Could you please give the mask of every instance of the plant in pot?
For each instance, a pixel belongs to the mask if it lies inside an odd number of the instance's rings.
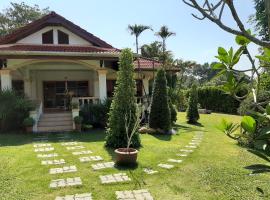
[[[127,146],[124,148],[118,148],[115,150],[116,156],[116,163],[121,165],[125,164],[132,165],[136,164],[138,152],[138,150],[134,148],[130,148],[132,141],[133,136],[138,132],[138,129],[142,120],[141,116],[142,112],[142,109],[139,109],[139,106],[137,106],[136,113],[136,118],[133,124],[132,121],[132,114],[130,110],[128,114],[126,112],[124,119],[125,124],[125,129],[127,140]]]
[[[27,133],[31,133],[33,130],[33,125],[35,124],[35,120],[31,117],[28,117],[23,120],[23,124]]]
[[[81,132],[82,126],[82,121],[83,121],[82,117],[78,116],[74,117],[74,119],[75,127],[76,131]]]

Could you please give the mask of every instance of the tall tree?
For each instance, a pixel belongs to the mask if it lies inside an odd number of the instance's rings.
[[[32,22],[49,13],[49,8],[47,8],[41,9],[38,5],[30,6],[25,4],[24,2],[20,3],[15,3],[11,2],[9,8],[3,10],[0,14],[0,36],[3,35],[7,34],[20,27]]]
[[[162,39],[162,46],[163,60],[163,64],[165,67],[166,57],[166,53],[165,55],[166,49],[166,40],[170,37],[176,35],[174,32],[169,31],[168,27],[166,26],[162,26],[158,32],[155,34]]]
[[[188,106],[187,111],[187,116],[188,123],[195,124],[199,120],[198,103],[198,97],[197,86],[194,84],[193,84],[189,94]]]
[[[155,41],[149,44],[145,44],[141,46],[141,53],[143,57],[151,58],[159,60],[160,56],[162,53],[162,46],[161,42],[157,41]]]

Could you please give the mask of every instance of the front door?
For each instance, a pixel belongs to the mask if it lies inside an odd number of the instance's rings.
[[[44,108],[48,110],[67,110],[69,106],[68,103],[69,103],[67,94],[73,95],[71,96],[76,97],[87,97],[89,92],[89,90],[88,81],[44,81],[43,84],[44,104]]]

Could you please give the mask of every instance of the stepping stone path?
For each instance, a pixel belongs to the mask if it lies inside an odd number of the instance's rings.
[[[51,168],[49,172],[49,174],[57,174],[68,173],[77,172],[77,167],[75,166],[64,166],[66,167],[58,168]]]
[[[187,157],[189,155],[185,154],[175,154],[178,156],[183,157]]]
[[[183,149],[179,150],[182,152],[186,152],[189,153],[193,152],[193,150]]]
[[[107,184],[111,183],[124,182],[131,181],[131,180],[127,175],[126,173],[116,173],[118,174],[103,175],[99,176],[102,184]]]
[[[47,158],[58,157],[58,154],[56,153],[52,153],[54,154],[38,154],[37,157],[40,158]]]
[[[104,159],[100,156],[90,156],[88,157],[81,157],[79,158],[80,162],[85,162],[96,161],[100,161]]]
[[[194,145],[188,145],[184,147],[189,148],[191,148],[196,149],[198,147]]]
[[[141,190],[125,191],[117,191],[115,192],[117,200],[154,200],[150,193],[149,194],[148,190],[143,189]]]
[[[55,149],[52,147],[48,147],[44,148],[37,148],[33,150],[36,152],[47,152],[52,151]]]
[[[91,165],[94,170],[99,170],[109,168],[113,168],[115,164],[114,162],[102,162],[104,163],[99,163]]]
[[[183,161],[182,160],[174,159],[168,159],[168,162],[178,163],[182,163]]]
[[[71,153],[74,155],[81,155],[92,154],[93,152],[89,150],[85,150],[87,151],[73,152]]]
[[[63,159],[59,159],[61,160],[47,160],[41,161],[41,165],[56,165],[65,164],[65,160]]]
[[[49,186],[51,188],[67,187],[68,186],[78,186],[82,185],[82,182],[80,177],[74,177],[76,178],[72,178],[62,179],[52,180]]]
[[[36,148],[43,147],[51,147],[51,144],[45,144],[39,143],[41,144],[35,144],[32,146]]]
[[[69,146],[78,145],[80,143],[76,142],[64,142],[66,143],[61,143],[62,146]]]
[[[67,195],[62,197],[60,196],[55,198],[55,200],[93,200],[92,198],[92,194],[90,193],[83,193],[83,194]]]
[[[71,147],[66,147],[67,150],[74,150],[86,148],[83,146],[69,146]]]
[[[171,169],[174,168],[174,165],[166,164],[161,164],[163,163],[157,165],[159,166],[159,167],[167,169]]]
[[[158,173],[159,172],[148,168],[144,168],[143,170],[145,173],[150,175]]]

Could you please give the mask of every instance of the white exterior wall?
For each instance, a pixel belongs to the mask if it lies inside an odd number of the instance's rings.
[[[42,34],[53,29],[54,34],[54,44],[58,44],[58,39],[57,30],[59,30],[69,35],[69,45],[79,45],[86,46],[93,45],[77,35],[74,34],[68,30],[62,27],[58,26],[48,26],[18,41],[17,42],[17,43],[24,44],[42,44]]]

